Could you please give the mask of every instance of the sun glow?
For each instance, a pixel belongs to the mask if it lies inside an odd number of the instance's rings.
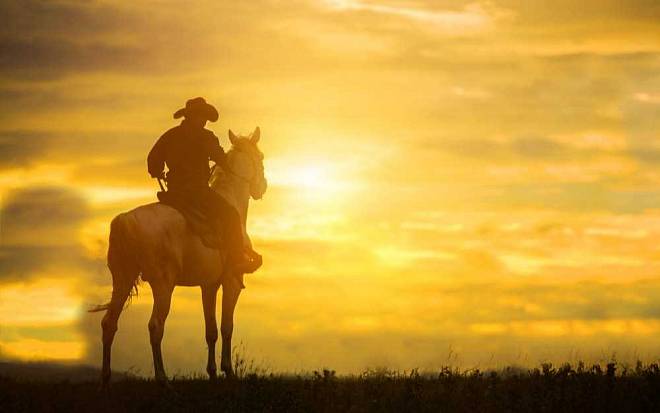
[[[347,173],[341,164],[326,160],[312,160],[300,162],[291,162],[279,160],[268,166],[268,175],[269,181],[272,185],[282,187],[294,194],[297,201],[318,202],[340,201],[345,198],[355,184],[348,181],[345,177]]]
[[[328,186],[328,178],[327,171],[323,168],[312,165],[305,165],[297,170],[296,173],[298,176],[297,180],[299,185],[306,188],[312,188],[321,189]]]
[[[327,163],[316,163],[311,161],[302,163],[283,165],[287,162],[276,162],[269,171],[270,180],[275,184],[290,187],[301,188],[305,190],[329,190],[338,186],[335,177],[338,174],[331,164]]]

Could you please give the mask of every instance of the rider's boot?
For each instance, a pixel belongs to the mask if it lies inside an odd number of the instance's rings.
[[[241,274],[252,273],[258,269],[262,264],[262,257],[250,248],[244,248],[243,239],[243,231],[239,216],[235,209],[227,209],[224,214],[224,223],[220,220],[216,220],[216,224],[220,230],[225,234],[225,241],[228,248],[228,253],[229,269],[236,274]]]
[[[230,258],[229,263],[230,267],[233,272],[242,274],[251,273],[255,272],[262,264],[262,260],[261,256],[253,258],[249,256],[243,251],[237,251],[230,254]]]
[[[250,247],[245,248],[245,252],[251,260],[258,264],[257,270],[263,263],[263,257],[253,249]]]

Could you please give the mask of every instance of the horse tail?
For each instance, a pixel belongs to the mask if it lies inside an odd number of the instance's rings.
[[[137,296],[140,272],[135,253],[135,246],[129,234],[128,221],[128,214],[122,213],[115,217],[111,222],[107,258],[107,265],[112,275],[113,287],[112,297],[110,302],[100,305],[95,306],[87,312],[95,312],[106,311],[112,306],[113,302],[121,302],[120,306],[123,306],[124,301],[128,298],[128,304],[133,296]]]

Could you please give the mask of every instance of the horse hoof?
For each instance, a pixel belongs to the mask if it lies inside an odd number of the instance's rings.
[[[167,390],[171,390],[173,389],[171,384],[167,378],[156,378],[156,384],[161,388]]]
[[[100,395],[105,396],[109,396],[110,386],[108,382],[103,382],[101,383],[100,383],[97,389],[97,391]]]
[[[209,381],[213,383],[216,382],[218,377],[216,371],[214,370],[210,371],[208,371],[209,379]]]
[[[98,388],[98,392],[103,394],[107,394],[109,392],[110,384],[110,375],[102,375],[100,384],[99,384]]]

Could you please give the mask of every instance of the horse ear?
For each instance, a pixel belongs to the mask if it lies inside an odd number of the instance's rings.
[[[231,129],[229,129],[228,132],[229,139],[232,144],[235,144],[237,141],[238,137],[235,135]]]
[[[256,127],[255,131],[252,133],[251,138],[250,138],[253,143],[258,143],[260,139],[260,128],[258,127]]]

